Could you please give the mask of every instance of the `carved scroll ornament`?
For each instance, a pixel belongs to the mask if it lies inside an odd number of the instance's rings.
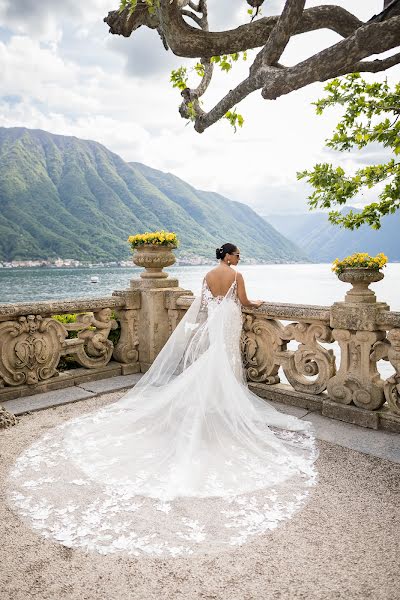
[[[385,340],[377,342],[374,346],[373,353],[375,360],[381,360],[379,359],[389,360],[395,371],[393,375],[386,379],[383,386],[385,398],[388,403],[389,409],[395,414],[400,415],[400,329],[393,329],[389,331]]]
[[[244,317],[242,334],[241,339],[241,350],[245,372],[248,380],[255,382],[262,382],[268,384],[274,384],[279,382],[279,378],[278,373],[280,365],[276,354],[286,349],[286,343],[282,340],[281,335],[283,328],[278,321],[266,319],[261,319],[247,313]]]
[[[349,404],[353,403],[360,408],[375,410],[381,407],[385,401],[383,389],[383,384],[376,366],[377,357],[373,350],[386,334],[382,331],[353,331],[341,329],[333,329],[333,336],[339,343],[341,351],[341,359],[339,371],[328,383],[328,394],[332,400],[342,404]]]
[[[325,390],[329,380],[336,374],[335,357],[332,349],[327,350],[316,341],[333,342],[332,331],[329,326],[323,323],[305,323],[299,322],[285,326],[281,335],[283,340],[287,341],[294,340],[300,343],[296,351],[287,350],[280,355],[284,372],[289,382],[295,390],[312,394],[319,394]]]
[[[120,323],[121,329],[120,337],[113,351],[113,356],[118,362],[131,364],[137,362],[139,358],[139,354],[138,350],[139,346],[138,329],[138,311],[134,309],[129,310],[121,310],[117,312],[117,316]]]
[[[67,334],[66,328],[60,323],[50,318],[43,318],[39,315],[20,316],[17,320],[0,323],[0,384],[14,386],[26,384],[33,385],[56,374],[56,368],[59,361],[62,347]]]
[[[79,364],[86,368],[92,368],[104,366],[109,362],[112,356],[114,348],[112,341],[108,339],[110,331],[115,329],[119,326],[115,319],[112,319],[112,310],[109,308],[103,308],[92,313],[88,313],[78,314],[75,323],[66,324],[66,328],[70,331],[78,331],[78,344],[73,340],[69,340],[71,351],[68,352]]]

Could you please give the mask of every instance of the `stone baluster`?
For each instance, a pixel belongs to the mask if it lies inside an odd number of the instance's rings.
[[[390,344],[387,354],[387,357],[395,370],[395,373],[385,381],[384,388],[385,397],[388,403],[388,409],[396,415],[400,416],[400,329],[396,328],[389,331],[387,337]]]
[[[326,350],[318,341],[329,343],[333,342],[332,331],[328,325],[320,322],[308,323],[302,322],[298,323],[292,323],[284,327],[281,336],[284,341],[294,340],[300,343],[296,351],[286,351],[280,354],[283,370],[289,382],[296,391],[312,394],[319,394],[326,389],[329,381],[336,373],[335,357],[332,349]]]
[[[286,349],[286,343],[282,338],[283,326],[277,320],[267,319],[250,314],[244,314],[241,341],[241,348],[245,372],[248,381],[270,385],[280,382],[278,374],[281,362],[279,358]]]
[[[113,351],[113,358],[122,364],[122,374],[125,375],[138,372],[140,371],[139,354],[139,340],[138,333],[139,313],[141,305],[141,299],[139,290],[134,291],[129,290],[125,291],[114,291],[112,295],[120,298],[124,300],[124,306],[116,310],[116,316],[120,324],[121,331],[120,337]]]
[[[376,361],[383,359],[389,361],[394,369],[394,373],[384,382],[383,387],[385,398],[387,402],[387,410],[382,414],[386,419],[393,420],[400,424],[400,327],[393,327],[393,324],[400,325],[400,313],[388,313],[388,322],[386,326],[389,330],[386,338],[380,341],[374,345],[373,356]],[[394,320],[394,324],[389,322]]]

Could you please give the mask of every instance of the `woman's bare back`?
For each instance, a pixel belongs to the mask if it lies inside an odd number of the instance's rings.
[[[208,272],[205,277],[206,282],[213,296],[225,296],[229,290],[235,280],[236,276],[236,271],[235,271],[229,267],[223,265],[219,265],[213,269]]]
[[[243,276],[230,267],[223,264],[221,264],[210,271],[205,275],[205,280],[210,291],[214,297],[221,296],[225,296],[231,287],[235,279],[237,283],[237,295],[243,307],[244,306],[256,308],[262,304],[262,300],[252,301],[248,299],[245,287]]]

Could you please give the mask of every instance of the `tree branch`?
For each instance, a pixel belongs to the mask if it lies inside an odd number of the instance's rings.
[[[174,1],[171,5],[169,1],[161,4],[163,18],[164,32],[167,38],[168,44],[174,54],[189,58],[211,57],[240,52],[250,49],[264,46],[268,39],[279,18],[278,16],[265,17],[231,30],[219,32],[207,32],[191,26],[184,21],[180,10]],[[299,34],[324,28],[331,29],[343,37],[347,37],[363,24],[357,17],[339,6],[325,5],[304,10],[294,34]],[[133,14],[129,18],[129,10],[120,11],[110,11],[104,20],[109,26],[110,33],[129,37],[133,31],[142,25],[157,28],[160,24],[159,17],[154,14],[147,23],[147,6],[140,0]]]
[[[146,26],[152,29],[156,29],[160,24],[158,14],[150,15],[147,5],[139,0],[136,7],[132,14],[128,7],[121,11],[110,11],[103,21],[107,23],[110,27],[109,32],[113,34],[121,35],[125,37],[129,37],[133,31],[142,26]]]
[[[183,9],[181,12],[182,15],[190,18],[196,22],[199,26],[201,23],[201,17],[200,17],[191,11],[189,10]]]
[[[204,68],[204,72],[200,82],[196,89],[187,88],[181,92],[183,99],[183,101],[179,108],[179,112],[183,118],[191,118],[189,107],[189,103],[192,103],[192,113],[194,108],[194,110],[197,117],[200,117],[204,112],[201,108],[199,101],[199,99],[206,91],[211,82],[214,69],[214,65],[209,58],[201,58],[200,61]],[[199,19],[199,25],[203,31],[208,31],[209,26],[208,23],[208,13],[207,0],[199,0],[199,4],[194,8],[203,15]],[[189,5],[194,9],[193,3],[189,2]]]
[[[387,21],[367,24],[360,28],[351,36],[292,67],[275,72],[274,77],[265,82],[262,95],[266,99],[274,99],[317,81],[324,81],[337,76],[356,71],[355,65],[364,58],[373,54],[379,54],[400,45],[400,17],[393,17]]]
[[[267,65],[273,65],[278,61],[286,47],[290,39],[297,27],[303,12],[305,4],[305,0],[287,0],[284,7],[283,11],[270,35],[268,40],[260,54],[261,61]]]
[[[249,94],[258,89],[263,88],[262,96],[266,99],[274,99],[317,81],[323,81],[350,72],[357,72],[361,60],[366,56],[383,52],[400,43],[400,17],[395,17],[386,22],[370,23],[361,28],[348,38],[293,67],[283,69],[274,66],[262,67],[257,71],[251,73],[249,77],[232,90],[207,113],[202,111],[195,123],[195,130],[200,133],[222,118],[224,114]],[[380,61],[384,68],[388,59]]]
[[[365,23],[341,7],[332,5],[322,5],[304,10],[305,0],[286,0],[282,15],[263,18],[227,31],[219,32],[209,32],[206,0],[160,0],[155,11],[149,14],[147,0],[138,0],[135,10],[131,15],[128,9],[110,12],[104,21],[108,23],[112,33],[128,36],[142,24],[158,30],[166,47],[170,47],[174,54],[188,58],[198,58],[205,69],[196,69],[203,75],[197,89],[186,88],[182,91],[183,101],[180,107],[182,117],[193,119],[196,131],[202,132],[222,117],[249,94],[260,88],[264,99],[275,99],[317,81],[322,81],[345,74],[362,71],[378,72],[400,63],[400,52],[388,58],[367,61],[369,56],[393,49],[400,45],[400,0],[385,0],[384,10]],[[205,93],[212,79],[213,69],[212,57],[233,54],[258,47],[262,48],[250,68],[248,77],[222,98],[208,113],[200,105],[199,98]],[[326,27],[345,38],[292,67],[284,68],[278,62],[292,36]],[[186,23],[184,16],[193,19],[196,26]]]
[[[248,77],[235,88],[229,91],[227,95],[220,101],[216,105],[216,106],[207,113],[201,110],[201,114],[196,118],[194,127],[197,132],[202,133],[205,129],[209,127],[219,120],[234,106],[258,88],[255,79],[252,77]]]
[[[397,53],[385,59],[378,59],[371,61],[361,61],[354,65],[354,72],[372,72],[374,73],[383,71],[388,69],[400,63],[400,53]]]

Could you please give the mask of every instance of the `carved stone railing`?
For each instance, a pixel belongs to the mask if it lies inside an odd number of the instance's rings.
[[[180,288],[176,279],[171,278],[147,279],[131,279],[130,290],[114,291],[111,297],[11,304],[0,305],[0,428],[16,423],[13,415],[2,408],[1,403],[21,397],[75,385],[97,379],[146,371],[163,346],[185,311],[173,308],[175,300],[183,294],[188,295],[192,292]],[[73,322],[57,319],[57,315],[76,314]],[[68,359],[67,365],[73,363],[74,368],[60,370],[60,360]],[[114,332],[119,334],[115,340]]]
[[[243,364],[250,389],[264,398],[319,411],[324,415],[371,428],[383,428],[394,431],[400,431],[400,313],[390,312],[384,303],[357,305],[345,303],[335,303],[332,307],[274,303],[265,303],[258,309],[243,308],[243,328],[241,340]],[[377,367],[377,362],[382,359],[389,360],[395,372],[386,379],[382,379]],[[179,297],[176,302],[176,310],[185,310],[190,306],[192,298]],[[281,383],[281,378],[286,379],[288,383]],[[289,347],[296,344],[296,348]]]
[[[344,302],[336,302],[330,307],[275,303],[265,303],[258,309],[243,308],[243,329],[241,339],[243,362],[249,387],[261,397],[318,411],[324,415],[367,427],[400,431],[400,312],[391,312],[385,303],[377,302],[370,290],[363,288],[357,295],[352,291],[346,295]],[[179,287],[177,280],[172,278],[131,280],[130,289],[114,292],[111,297],[9,305],[0,305],[0,403],[23,396],[77,384],[95,379],[147,370],[193,301],[192,293]],[[381,359],[389,361],[395,372],[385,379],[380,375],[377,364]],[[80,368],[59,372],[58,365],[62,357],[70,357]],[[69,313],[78,314],[74,323],[62,323],[51,317]],[[110,337],[118,326],[120,336],[114,344]],[[6,422],[6,416],[0,410],[0,422]]]
[[[37,302],[0,305],[0,402],[25,395],[75,384],[79,381],[85,381],[115,374],[126,374],[139,371],[137,325],[140,302],[139,292],[129,291],[125,292],[115,292],[113,296],[104,298],[68,300],[52,302]],[[58,367],[62,357],[67,357],[82,368],[74,369],[67,373],[59,373]],[[60,322],[53,316],[76,313],[76,321],[69,323]],[[110,332],[120,328],[118,341],[114,344],[109,338]]]

